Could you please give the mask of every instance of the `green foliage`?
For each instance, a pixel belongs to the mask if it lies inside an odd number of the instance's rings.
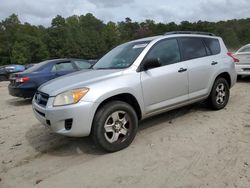
[[[21,42],[15,42],[15,43],[12,50],[11,59],[11,63],[18,64],[25,64],[30,59],[29,55],[29,51],[26,44]]]
[[[152,20],[146,20],[142,22],[135,22],[128,18],[123,21],[116,23],[112,22],[104,23],[91,14],[89,12],[88,14],[79,16],[75,15],[65,18],[59,15],[52,19],[50,27],[46,28],[42,26],[34,26],[27,23],[21,23],[16,15],[14,13],[0,23],[0,65],[3,64],[17,63],[19,64],[36,63],[46,59],[70,57],[74,58],[97,59],[101,57],[112,48],[124,42],[140,38],[152,36],[156,35],[160,35],[166,32],[180,30],[199,31],[212,32],[222,37],[229,49],[236,49],[245,44],[250,43],[250,19],[231,20],[227,21],[214,22],[200,21],[192,23],[187,21],[184,21],[179,24],[173,22],[167,23],[156,23]]]

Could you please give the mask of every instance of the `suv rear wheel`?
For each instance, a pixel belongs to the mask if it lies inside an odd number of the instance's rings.
[[[215,80],[212,90],[208,99],[209,104],[213,109],[218,110],[223,109],[227,104],[229,99],[230,93],[228,82],[224,78],[220,77]]]
[[[113,152],[118,151],[125,148],[130,145],[134,138],[136,134],[138,125],[138,121],[136,113],[134,109],[128,104],[124,102],[120,101],[115,101],[108,103],[101,107],[97,112],[94,118],[92,129],[92,136],[95,143],[100,147],[105,150],[109,152]]]

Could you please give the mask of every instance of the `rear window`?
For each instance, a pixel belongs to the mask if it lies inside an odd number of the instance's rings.
[[[36,64],[23,72],[25,73],[38,72],[44,70],[42,69],[46,67],[46,65],[50,62],[48,61],[43,61],[43,62]]]
[[[182,53],[183,57],[184,60],[188,60],[192,59],[199,58],[206,56],[207,56],[207,54],[205,46],[201,38],[181,38],[179,39]]]
[[[209,54],[214,55],[216,55],[220,53],[221,51],[220,44],[218,39],[209,38],[205,38],[203,39],[209,51]]]
[[[89,62],[85,61],[75,60],[77,61],[74,61],[78,68],[81,69],[87,69],[91,67],[91,64]]]
[[[238,51],[241,52],[250,52],[250,46],[246,46],[242,48]]]
[[[72,63],[70,62],[62,62],[55,64],[52,69],[52,72],[56,72],[67,71],[73,71],[75,70]]]

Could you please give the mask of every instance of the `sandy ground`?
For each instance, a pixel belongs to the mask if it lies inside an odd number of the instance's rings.
[[[144,121],[140,123],[140,129],[134,141],[130,147],[120,152],[109,154],[104,153],[95,148],[90,138],[70,138],[52,134],[37,121],[32,114],[31,101],[19,99],[9,96],[7,90],[7,82],[0,82],[0,188],[15,188],[44,187],[48,188],[89,187],[174,187],[178,188],[195,187],[216,187],[220,188],[227,187],[250,187],[250,79],[243,79],[232,89],[230,101],[226,109],[219,111],[211,111],[201,104],[197,104],[169,112]]]

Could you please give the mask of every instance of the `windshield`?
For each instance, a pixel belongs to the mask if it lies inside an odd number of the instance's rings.
[[[150,41],[143,41],[137,42],[139,41],[135,42],[132,42],[123,44],[115,48],[108,53],[97,62],[93,67],[93,69],[123,69],[128,67],[133,64],[133,63]]]
[[[50,61],[43,61],[43,62],[36,64],[33,66],[24,71],[24,73],[28,73],[35,72],[42,70],[44,65],[45,65]]]

